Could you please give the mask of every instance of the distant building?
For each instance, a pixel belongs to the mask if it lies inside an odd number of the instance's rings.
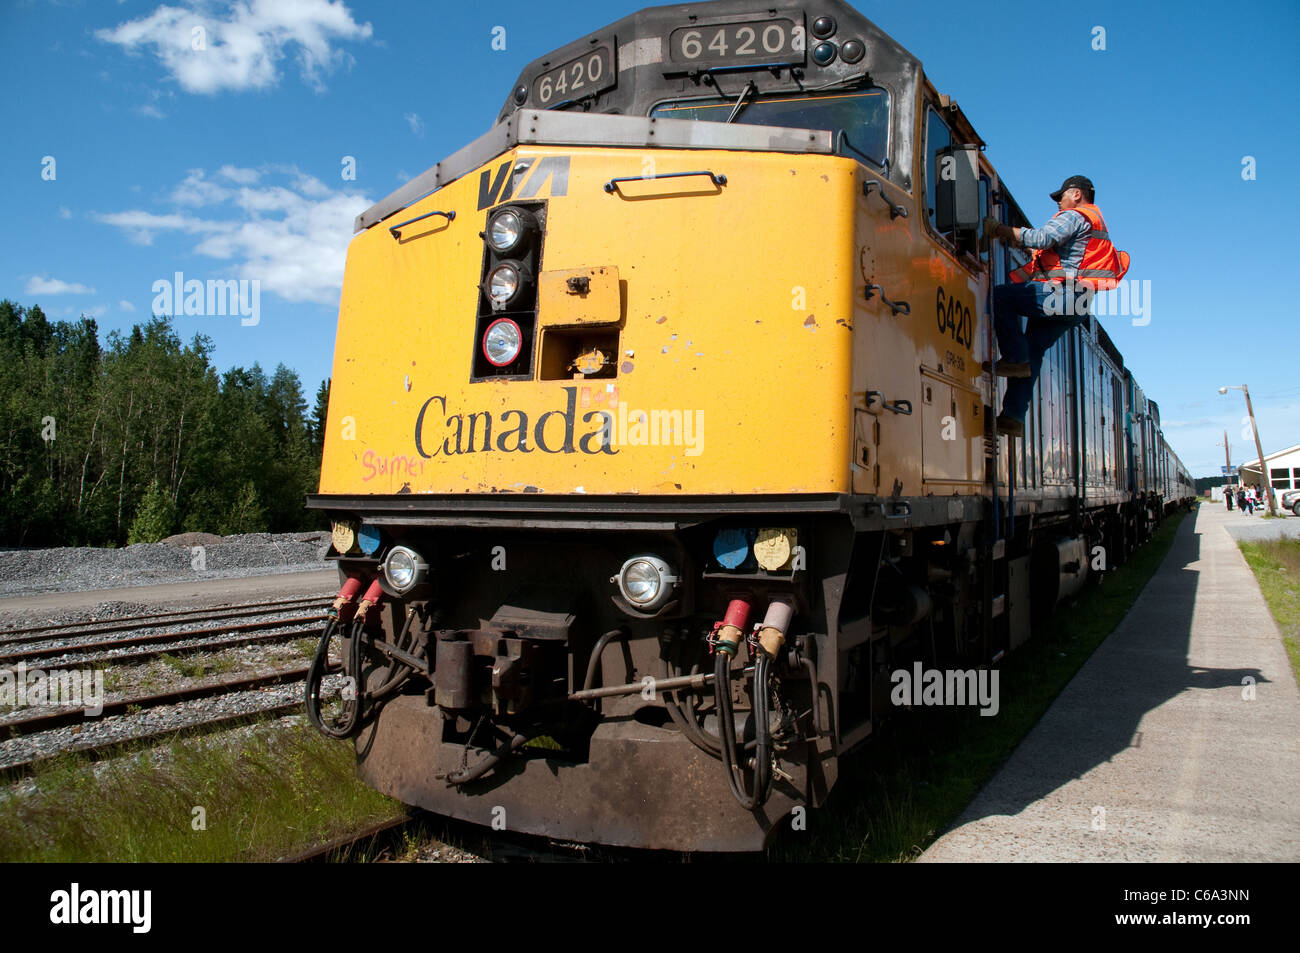
[[[1269,471],[1270,482],[1275,492],[1279,494],[1285,490],[1300,489],[1300,444],[1266,455],[1264,459]],[[1240,482],[1246,485],[1260,486],[1261,468],[1258,458],[1252,461],[1241,464],[1239,468]]]

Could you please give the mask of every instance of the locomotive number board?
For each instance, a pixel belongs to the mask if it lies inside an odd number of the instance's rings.
[[[590,49],[579,56],[541,74],[532,83],[532,101],[541,106],[551,106],[597,93],[616,85],[616,76],[614,54],[611,46],[601,45]]]
[[[804,62],[805,39],[804,26],[789,19],[774,18],[762,20],[729,22],[677,28],[670,33],[669,54],[671,62],[705,66],[741,65],[748,62],[792,64]]]

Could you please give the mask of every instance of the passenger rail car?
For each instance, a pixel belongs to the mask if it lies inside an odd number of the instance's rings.
[[[989,291],[1018,262],[1002,248],[981,249],[975,230],[983,213],[1028,225],[959,106],[932,86],[914,57],[844,2],[722,2],[646,8],[530,63],[517,78],[491,130],[358,216],[344,279],[319,493],[308,504],[329,513],[342,586],[309,681],[308,713],[325,732],[355,742],[361,776],[396,799],[461,819],[580,841],[694,850],[758,849],[797,805],[821,805],[836,782],[838,759],[876,731],[890,710],[891,671],[912,665],[992,666],[1098,566],[1115,566],[1192,487],[1160,431],[1159,416],[1096,321],[1072,331],[1048,356],[1023,441],[993,437],[998,383],[980,371],[990,349]],[[348,680],[343,703],[323,702],[328,656],[340,657]]]

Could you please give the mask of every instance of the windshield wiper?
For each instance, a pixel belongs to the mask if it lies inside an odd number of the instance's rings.
[[[752,93],[757,93],[756,85],[750,80],[742,90],[732,109],[730,114],[725,122],[730,123],[735,119],[746,103],[747,97]]]
[[[887,172],[888,168],[888,156],[884,160],[880,160],[868,155],[855,147],[849,140],[845,131],[839,130],[836,138],[835,149],[836,152],[842,154],[842,149],[847,146],[848,149],[867,160],[881,169]]]

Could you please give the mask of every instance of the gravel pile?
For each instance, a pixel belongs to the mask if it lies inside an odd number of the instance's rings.
[[[280,572],[295,572],[326,568],[323,558],[329,547],[329,533],[323,532],[284,534],[243,534],[223,538],[202,534],[185,534],[160,543],[131,545],[121,549],[69,548],[0,551],[0,596],[97,589],[203,579],[241,578]]]

